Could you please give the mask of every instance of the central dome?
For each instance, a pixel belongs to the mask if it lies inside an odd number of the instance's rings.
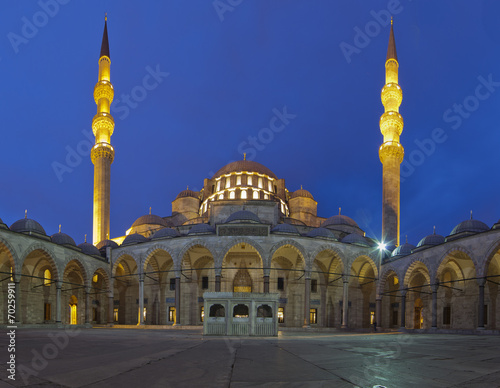
[[[212,178],[213,179],[223,175],[235,172],[252,172],[266,175],[277,180],[277,176],[269,169],[260,163],[249,160],[241,160],[230,163],[226,165],[216,172]]]

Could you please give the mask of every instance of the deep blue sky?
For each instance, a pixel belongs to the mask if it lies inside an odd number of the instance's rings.
[[[373,237],[381,237],[381,166],[377,152],[382,140],[378,120],[383,111],[379,93],[385,81],[384,66],[390,27],[372,15],[391,6],[396,9],[394,26],[400,67],[399,79],[404,95],[400,111],[406,124],[401,138],[408,160],[418,164],[401,185],[401,234],[415,244],[436,226],[439,234],[448,235],[456,224],[468,218],[470,210],[491,227],[500,217],[498,166],[500,141],[500,86],[479,87],[480,100],[474,96],[482,78],[500,82],[500,1],[400,1],[396,7],[393,1],[220,0],[218,4],[241,3],[219,16],[212,0],[192,1],[75,1],[66,1],[45,18],[41,4],[33,1],[9,1],[0,14],[0,64],[2,71],[0,114],[2,134],[0,216],[8,225],[27,214],[41,223],[49,235],[57,232],[58,224],[79,243],[92,234],[93,166],[87,153],[58,179],[53,164],[67,165],[68,149],[87,151],[87,137],[96,108],[92,93],[96,82],[104,12],[108,12],[112,80],[115,90],[114,114],[116,125],[111,141],[117,152],[112,166],[111,201],[111,237],[122,236],[135,219],[153,209],[153,214],[171,215],[171,200],[188,185],[194,190],[202,188],[203,180],[231,160],[242,159],[239,149],[249,136],[258,136],[274,115],[273,109],[284,109],[297,116],[257,153],[254,159],[270,168],[292,192],[302,185],[318,200],[318,215],[326,217],[337,214],[339,206]],[[157,67],[168,75],[127,113],[121,94],[140,93],[144,76]],[[442,128],[447,139],[421,160],[416,141],[425,142],[436,128]],[[342,42],[353,45],[358,28],[373,35],[347,60],[341,49]],[[464,102],[468,107],[460,123],[449,109]],[[25,27],[26,20],[38,23],[37,32]]]

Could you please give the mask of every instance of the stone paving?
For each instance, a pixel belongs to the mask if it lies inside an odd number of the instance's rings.
[[[268,338],[247,338],[203,337],[200,330],[148,330],[100,328],[96,329],[78,329],[71,331],[47,329],[18,329],[16,333],[16,381],[9,380],[6,365],[9,355],[7,348],[9,339],[4,330],[0,339],[0,358],[3,366],[0,372],[0,387],[230,387],[373,387],[378,385],[390,388],[421,387],[500,387],[500,336],[382,333],[378,334],[286,332],[280,332],[280,336]]]

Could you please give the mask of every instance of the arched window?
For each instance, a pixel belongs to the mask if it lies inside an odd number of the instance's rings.
[[[257,308],[257,317],[266,318],[271,318],[273,317],[272,308],[268,305],[262,305]]]
[[[220,179],[217,183],[217,191],[220,191],[221,187],[221,183]]]
[[[225,317],[225,309],[223,305],[219,304],[215,304],[211,306],[210,307],[209,317]]]
[[[232,199],[235,199],[235,191],[231,191],[230,193],[230,197],[228,198]]]
[[[236,178],[236,185],[241,185],[241,175],[238,175]]]
[[[258,179],[258,186],[259,188],[263,188],[263,180],[260,176]]]
[[[247,192],[246,190],[242,190],[241,195],[241,199],[247,199]]]
[[[230,177],[227,177],[226,180],[225,184],[225,188],[229,188],[230,186]]]
[[[252,176],[250,175],[248,176],[247,177],[247,185],[251,186],[252,184]]]
[[[272,182],[270,181],[268,181],[268,191],[272,192],[273,188]]]
[[[223,194],[219,194],[218,199],[220,200],[224,199],[224,194],[222,193]]]
[[[234,306],[233,311],[233,317],[242,318],[247,318],[249,315],[249,309],[247,305],[241,304],[237,304],[239,305]]]
[[[269,199],[269,195],[267,194],[265,194],[264,197],[264,199],[267,199],[265,200]]]
[[[46,269],[44,272],[44,283],[43,281],[44,286],[50,286],[51,282],[51,273],[49,269]]]
[[[253,193],[253,199],[259,199],[259,194],[258,190],[254,190]]]

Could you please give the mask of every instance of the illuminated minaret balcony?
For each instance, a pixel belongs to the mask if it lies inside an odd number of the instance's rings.
[[[391,26],[389,42],[385,66],[386,70],[386,82],[381,92],[381,98],[385,111],[380,118],[380,130],[383,136],[383,143],[379,149],[379,156],[383,166],[383,206],[382,229],[382,241],[390,244],[399,245],[400,227],[400,165],[403,160],[404,154],[404,149],[400,142],[400,137],[402,133],[404,124],[403,118],[399,112],[399,108],[402,101],[402,90],[398,83],[398,71],[399,65],[397,57],[394,35],[393,25],[391,19]]]

